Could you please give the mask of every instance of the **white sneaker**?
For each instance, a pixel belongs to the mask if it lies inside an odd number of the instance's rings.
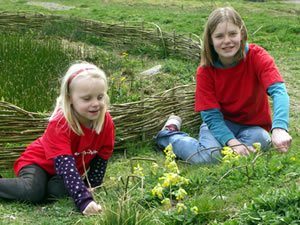
[[[168,119],[163,128],[161,129],[163,130],[167,130],[175,132],[176,131],[180,131],[181,126],[182,122],[182,119],[180,117],[173,114],[171,114]]]

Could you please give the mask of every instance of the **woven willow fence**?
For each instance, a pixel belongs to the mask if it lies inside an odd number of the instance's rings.
[[[78,35],[82,33],[95,35],[105,42],[112,45],[121,44],[125,45],[139,42],[149,46],[153,46],[163,50],[165,57],[174,55],[193,60],[200,61],[200,54],[202,43],[200,38],[196,35],[191,33],[188,37],[182,34],[178,34],[174,31],[173,33],[162,31],[159,26],[153,23],[139,22],[125,22],[122,24],[106,24],[98,21],[90,20],[81,20],[77,18],[42,14],[25,12],[14,13],[4,12],[0,12],[0,29],[7,31],[19,31],[31,29],[34,29],[45,32],[57,29],[59,27],[68,31],[74,36]]]
[[[115,104],[111,105],[109,110],[115,124],[116,130],[116,142],[115,150],[124,149],[128,143],[142,141],[151,141],[153,136],[158,133],[171,113],[178,115],[183,119],[183,127],[198,127],[202,123],[198,112],[194,112],[194,94],[195,84],[191,84],[173,88],[145,99],[141,101],[122,104]],[[16,158],[23,152],[28,144],[43,134],[48,122],[47,117],[50,115],[43,115],[38,113],[28,112],[16,106],[9,103],[0,101],[0,168],[11,167]]]
[[[125,22],[122,24],[106,24],[98,21],[86,20],[81,20],[77,18],[40,14],[40,13],[20,12],[16,13],[4,12],[0,12],[0,31],[15,32],[34,30],[52,34],[55,29],[61,29],[69,31],[75,36],[81,34],[87,34],[96,36],[104,42],[113,46],[118,45],[123,45],[135,43],[142,43],[164,52],[165,57],[175,55],[180,56],[190,60],[200,61],[201,41],[197,35],[191,34],[187,36],[180,34],[167,32],[163,32],[158,25],[153,23],[137,22]],[[191,84],[174,88],[142,100],[138,102],[111,105],[110,110],[116,129],[116,141],[115,150],[126,148],[127,143],[141,141],[150,141],[155,134],[160,130],[168,117],[171,113],[175,113],[183,118],[184,123],[183,127],[194,127],[200,125],[201,121],[199,114],[194,112],[194,93],[195,85]],[[32,112],[28,112],[16,106],[9,103],[0,101],[0,168],[11,167],[13,163],[25,149],[27,145],[43,134],[48,122],[48,115],[41,114]]]

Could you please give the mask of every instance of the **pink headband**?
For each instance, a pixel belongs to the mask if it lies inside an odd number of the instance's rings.
[[[69,86],[74,78],[79,74],[84,71],[91,70],[97,70],[94,68],[85,68],[81,69],[77,71],[69,78],[68,85]]]

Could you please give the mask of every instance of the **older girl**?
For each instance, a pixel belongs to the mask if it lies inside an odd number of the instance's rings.
[[[86,183],[88,183],[80,177],[90,167],[87,177],[91,187],[95,187],[101,184],[103,178],[106,170],[108,160],[112,153],[114,144],[114,125],[110,115],[107,111],[109,100],[107,93],[107,81],[104,72],[94,65],[86,62],[78,62],[71,66],[63,78],[60,91],[60,95],[57,99],[56,107],[50,118],[49,123],[42,137],[41,137],[28,146],[26,150],[14,164],[14,168],[17,178],[7,179],[0,179],[0,199],[17,200],[35,203],[39,203],[48,198],[56,198],[71,195],[78,209],[85,215],[98,214],[101,210],[101,206],[95,202]]]
[[[163,147],[172,142],[174,153],[181,159],[196,163],[216,162],[216,158],[220,157],[219,152],[212,150],[225,146],[232,146],[239,155],[247,155],[254,151],[253,143],[260,142],[263,148],[271,139],[268,133],[271,130],[273,146],[280,152],[287,152],[292,139],[288,132],[289,99],[284,82],[271,56],[262,48],[254,44],[248,44],[246,27],[239,14],[231,7],[217,9],[211,13],[206,24],[204,34],[204,43],[202,53],[202,62],[197,72],[197,82],[196,89],[195,110],[200,111],[203,123],[200,128],[199,140],[189,137],[186,133],[180,132],[181,119],[173,114],[157,137],[157,142],[159,146]],[[271,116],[271,111],[268,100],[268,96],[272,97],[274,114],[272,123]],[[200,151],[206,148],[211,148],[206,151]]]

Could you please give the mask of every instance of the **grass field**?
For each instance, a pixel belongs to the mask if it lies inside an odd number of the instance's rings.
[[[151,193],[158,183],[163,183],[157,179],[170,171],[165,164],[164,153],[156,149],[151,141],[144,143],[129,143],[125,152],[115,152],[111,158],[105,178],[104,187],[95,192],[95,197],[104,209],[100,216],[84,217],[78,212],[70,198],[63,199],[45,204],[34,205],[23,203],[9,202],[0,200],[0,224],[148,224],[277,224],[300,224],[300,218],[300,136],[299,96],[300,78],[300,5],[286,4],[274,1],[267,1],[263,3],[246,1],[166,0],[156,1],[152,0],[104,0],[34,1],[35,5],[27,4],[32,2],[23,0],[17,1],[1,0],[0,11],[14,12],[18,10],[44,13],[96,20],[111,24],[121,24],[125,21],[143,21],[156,24],[164,31],[186,34],[193,33],[201,36],[207,16],[216,7],[231,5],[239,11],[245,22],[249,35],[249,43],[256,43],[265,48],[273,57],[286,83],[290,99],[290,126],[289,131],[293,138],[292,146],[287,154],[279,154],[272,147],[270,152],[259,157],[255,155],[229,163],[222,163],[215,165],[191,165],[177,161],[181,176],[189,180],[189,184],[174,185],[171,190],[164,190],[161,198]],[[139,73],[158,64],[163,65],[163,72],[155,79],[145,81],[150,95],[174,86],[194,82],[196,69],[199,63],[176,57],[166,58],[143,46],[128,47],[107,45],[98,40],[79,37],[70,40],[69,30],[63,30],[58,27],[56,31],[47,31],[58,38],[44,36],[37,39],[26,38],[24,34],[0,32],[0,50],[1,86],[0,97],[30,111],[51,111],[57,94],[57,78],[62,75],[69,61],[79,57],[85,59],[89,57],[107,71],[111,86],[118,92],[110,92],[112,103],[133,101],[139,98],[139,83],[132,83],[132,80],[140,80]],[[144,158],[156,160],[159,167],[153,175],[152,161],[132,160],[132,158]],[[83,57],[77,47],[82,45],[93,54]],[[181,193],[184,199],[178,201],[173,198],[182,187],[188,194]],[[160,202],[165,198],[170,199],[170,192],[174,192],[170,207]],[[11,169],[0,171],[3,177],[14,177]],[[144,177],[132,179],[128,177],[142,171]],[[123,72],[129,65],[134,71],[130,76]],[[48,4],[41,6],[35,3],[50,3],[60,4],[54,11],[50,8],[58,5]],[[35,49],[35,55],[28,55],[28,48]],[[129,53],[125,61],[121,55],[125,52]],[[62,10],[62,5],[72,7],[68,10]],[[130,164],[138,168],[133,173]],[[62,46],[66,46],[66,41],[68,46],[62,54]],[[50,50],[45,50],[45,46],[50,46]],[[95,52],[102,57],[94,57]]]

